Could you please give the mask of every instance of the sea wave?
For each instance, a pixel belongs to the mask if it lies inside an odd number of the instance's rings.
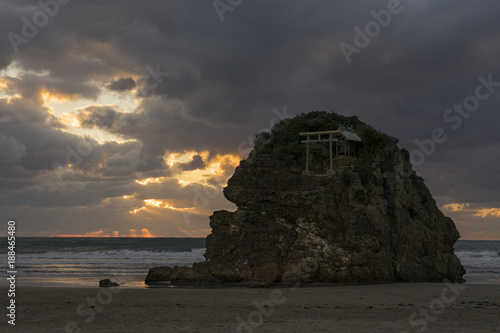
[[[84,259],[105,260],[110,259],[139,260],[143,259],[145,260],[178,259],[196,259],[203,258],[203,255],[206,250],[205,248],[197,248],[187,252],[164,251],[147,251],[143,250],[139,251],[129,250],[113,250],[103,251],[81,252],[50,252],[40,253],[18,254],[16,260],[21,263],[28,261],[32,259],[49,261],[54,260],[77,260]]]
[[[493,276],[500,276],[500,257],[498,252],[494,251],[457,251],[456,254],[460,260],[462,264],[466,269],[467,275],[472,276],[484,275]]]
[[[84,252],[55,252],[20,254],[16,256],[16,268],[20,277],[87,277],[104,276],[108,274],[131,276],[139,274],[145,274],[151,268],[157,266],[190,266],[195,262],[204,260],[205,248],[195,248],[190,251],[182,252],[166,251],[162,252],[152,251],[116,250]]]
[[[500,253],[499,253],[495,251],[489,251],[485,250],[487,251],[456,251],[456,255],[460,258],[490,258],[493,260],[500,260]]]

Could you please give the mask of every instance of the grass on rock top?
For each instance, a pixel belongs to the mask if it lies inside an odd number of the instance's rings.
[[[271,158],[289,163],[297,162],[305,150],[301,142],[302,138],[299,135],[300,132],[310,132],[336,130],[342,125],[350,127],[361,137],[362,142],[356,143],[358,148],[361,152],[358,157],[369,162],[376,151],[385,148],[393,139],[359,120],[357,116],[346,117],[333,112],[317,111],[300,114],[293,118],[282,120],[273,127],[270,132],[262,132],[257,134],[255,138],[254,156],[261,154],[269,154]]]

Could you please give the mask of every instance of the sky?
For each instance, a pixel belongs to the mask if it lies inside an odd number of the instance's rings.
[[[240,160],[248,157],[254,134],[269,129],[276,121],[314,110],[334,111],[345,116],[355,115],[366,123],[400,140],[398,146],[410,151],[416,172],[423,177],[442,212],[454,220],[463,239],[500,239],[500,66],[500,2],[492,0],[477,2],[462,0],[377,1],[219,0],[194,1],[0,0],[0,210],[2,220],[16,219],[17,236],[203,237],[210,233],[209,216],[216,210],[237,208],[223,197],[222,190]]]

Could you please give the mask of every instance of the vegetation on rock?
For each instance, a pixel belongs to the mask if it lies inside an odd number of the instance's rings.
[[[357,116],[346,117],[333,112],[317,111],[307,113],[303,113],[293,118],[283,120],[275,125],[270,132],[262,132],[257,134],[254,141],[254,150],[250,156],[255,157],[261,154],[270,154],[273,159],[280,160],[289,163],[298,162],[304,153],[304,145],[300,143],[304,138],[299,136],[299,132],[308,132],[337,130],[341,125],[351,127],[361,138],[363,142],[356,144],[360,151],[359,157],[370,162],[373,155],[376,151],[383,149],[389,144],[394,142],[394,138],[390,137],[383,133],[360,121]]]

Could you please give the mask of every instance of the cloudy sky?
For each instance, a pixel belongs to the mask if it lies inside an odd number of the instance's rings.
[[[334,111],[344,115],[355,115],[370,125],[400,139],[399,146],[411,151],[416,170],[425,180],[443,212],[454,219],[463,239],[500,239],[500,66],[500,2],[493,0],[477,2],[462,0],[341,1],[245,0],[196,1],[0,0],[0,210],[4,220],[17,219],[18,236],[60,236],[64,235],[202,237],[210,233],[208,217],[215,210],[236,208],[220,194],[241,158],[247,157],[254,133],[268,128],[281,119],[312,110]]]

